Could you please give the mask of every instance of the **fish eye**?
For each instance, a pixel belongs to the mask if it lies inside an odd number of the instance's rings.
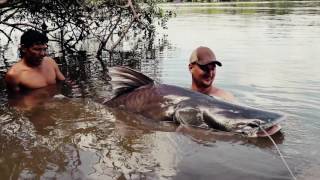
[[[257,124],[253,123],[249,123],[246,125],[252,128],[254,128],[261,127]]]

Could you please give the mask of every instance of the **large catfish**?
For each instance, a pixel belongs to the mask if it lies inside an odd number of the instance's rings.
[[[141,73],[125,67],[114,67],[110,69],[111,82],[115,96],[110,100],[103,103],[109,107],[118,108],[135,113],[138,113],[148,118],[160,121],[171,121],[180,124],[203,128],[212,128],[218,130],[232,132],[242,134],[251,137],[261,137],[274,134],[282,128],[277,124],[286,117],[282,114],[274,112],[261,110],[220,100],[216,98],[184,88],[172,85],[162,84],[158,83]]]

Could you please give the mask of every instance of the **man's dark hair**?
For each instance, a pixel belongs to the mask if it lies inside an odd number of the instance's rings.
[[[29,29],[21,36],[21,38],[20,42],[21,46],[28,48],[35,44],[44,44],[48,43],[48,39],[46,35],[40,32],[35,30]]]
[[[20,44],[20,57],[23,57],[23,51],[22,53],[21,48],[28,48],[34,45],[42,44],[46,44],[48,43],[48,39],[46,35],[38,31],[31,29],[30,29],[23,33],[22,37],[21,35]]]

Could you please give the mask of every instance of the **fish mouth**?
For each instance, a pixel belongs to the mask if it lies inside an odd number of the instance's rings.
[[[253,121],[248,123],[242,124],[238,124],[238,127],[241,127],[235,132],[238,132],[249,137],[263,137],[270,136],[278,132],[281,128],[282,127],[278,124],[272,124],[274,125],[268,124],[263,124],[263,122],[259,121]]]
[[[275,124],[277,125],[274,125],[268,128],[264,129],[264,131],[261,130],[256,133],[257,137],[263,137],[270,136],[276,133],[281,130],[281,126],[279,124]]]

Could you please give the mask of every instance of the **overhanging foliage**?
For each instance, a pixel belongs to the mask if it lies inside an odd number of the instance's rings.
[[[99,44],[96,50],[97,56],[100,57],[103,50],[111,52],[115,49],[124,38],[129,38],[135,35],[151,35],[154,31],[154,24],[155,20],[159,20],[160,24],[164,27],[169,15],[156,6],[157,0],[76,0],[10,0],[1,4],[0,17],[0,32],[6,39],[7,43],[13,42],[11,38],[14,31],[24,31],[31,28],[40,30],[47,34],[50,40],[60,43],[62,50],[76,51],[79,50],[79,45],[86,39],[91,39]]]

